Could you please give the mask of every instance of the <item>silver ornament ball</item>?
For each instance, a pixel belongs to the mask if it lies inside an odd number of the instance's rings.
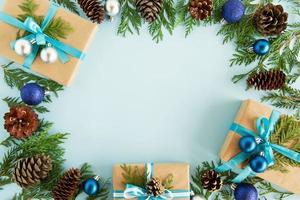
[[[32,52],[32,45],[28,40],[22,39],[20,39],[16,41],[14,47],[14,51],[15,51],[17,55],[23,56],[27,56],[31,54]]]
[[[42,50],[40,54],[40,58],[41,56],[42,61],[48,64],[52,64],[56,62],[58,58],[58,54],[56,50],[52,47],[47,47],[43,49]]]
[[[111,19],[119,13],[120,9],[120,4],[118,0],[107,0],[105,4],[105,8],[108,16],[109,15],[111,18]]]

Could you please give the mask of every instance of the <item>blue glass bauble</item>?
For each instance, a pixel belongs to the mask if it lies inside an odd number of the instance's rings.
[[[85,181],[84,180],[83,186],[83,190],[87,195],[92,196],[98,194],[100,189],[100,185],[98,181],[97,180],[93,178],[90,178]]]
[[[242,151],[246,153],[250,153],[254,151],[256,148],[257,144],[255,138],[252,136],[245,136],[241,138],[239,142],[239,146]]]
[[[260,55],[264,55],[268,53],[270,50],[270,42],[268,40],[264,39],[260,39],[256,41],[253,45],[253,50],[256,54]]]
[[[235,200],[258,200],[258,194],[257,190],[253,185],[245,183],[242,183],[238,184],[234,191],[234,196]]]
[[[20,93],[21,98],[24,103],[28,105],[37,105],[41,103],[44,99],[45,95],[45,90],[39,85],[35,83],[29,83],[27,84],[21,88]]]
[[[222,11],[222,15],[225,20],[229,23],[236,23],[240,21],[244,15],[245,10],[245,6],[243,4],[240,0],[228,0],[223,6]]]
[[[268,163],[265,157],[263,156],[258,155],[258,156],[253,157],[250,161],[250,166],[253,171],[257,173],[261,173],[265,171],[267,169],[268,165]]]

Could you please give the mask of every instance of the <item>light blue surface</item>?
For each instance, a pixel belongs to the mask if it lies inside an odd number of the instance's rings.
[[[220,148],[242,100],[249,98],[259,99],[261,93],[254,91],[245,91],[245,81],[235,85],[230,81],[233,75],[246,70],[242,67],[229,68],[229,61],[234,49],[232,45],[222,45],[222,38],[215,35],[219,26],[196,28],[189,38],[184,38],[184,31],[182,27],[177,28],[173,36],[166,36],[163,42],[155,45],[146,31],[141,31],[141,36],[130,36],[123,38],[116,35],[117,19],[114,23],[106,22],[100,26],[95,39],[89,50],[85,61],[81,66],[78,74],[72,86],[66,89],[49,107],[52,113],[42,116],[55,123],[55,131],[64,131],[72,133],[64,145],[66,149],[66,167],[77,167],[86,162],[91,163],[96,172],[105,177],[110,178],[112,165],[116,163],[153,161],[160,162],[189,162],[193,167],[202,161],[217,159]],[[17,91],[9,89],[4,83],[3,78],[0,78],[0,97],[11,96],[18,96]],[[15,186],[9,186],[0,192],[0,200],[7,200],[19,189]],[[7,112],[7,108],[3,102],[0,107],[0,116]],[[4,139],[7,135],[1,126],[0,139]],[[6,59],[0,59],[0,63],[5,63]],[[1,156],[5,149],[0,149]],[[0,124],[4,124],[1,116]]]

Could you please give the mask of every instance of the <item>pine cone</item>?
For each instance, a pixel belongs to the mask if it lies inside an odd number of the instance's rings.
[[[209,170],[205,172],[204,173],[202,176],[202,185],[204,189],[206,189],[211,192],[215,191],[220,190],[223,185],[223,182],[219,174],[214,170]]]
[[[52,161],[50,157],[42,154],[43,155],[38,155],[31,157],[22,159],[18,161],[13,171],[13,178],[16,183],[23,188],[26,188],[34,185],[39,183],[41,180],[46,178],[51,170],[52,170]]]
[[[286,81],[286,77],[285,73],[280,70],[272,70],[268,71],[264,71],[256,73],[251,74],[248,78],[247,81],[248,87],[253,87],[258,90],[275,90],[280,89],[284,87]]]
[[[142,16],[146,21],[150,23],[154,21],[159,15],[162,8],[162,0],[137,0],[136,5],[136,9],[137,7],[138,12],[140,12]]]
[[[12,107],[10,108],[10,112],[5,114],[4,117],[4,127],[10,134],[12,136],[19,139],[24,138],[30,136],[37,130],[39,126],[39,122],[37,114],[29,107],[27,106],[15,106],[17,107]]]
[[[102,6],[98,0],[78,0],[78,3],[82,9],[86,14],[87,16],[92,22],[100,24],[104,19],[105,17],[105,13],[104,6]]]
[[[54,200],[72,200],[73,198],[73,197],[78,189],[80,183],[81,177],[80,171],[81,170],[72,168],[65,172],[64,174],[60,179],[53,191],[53,196]]]
[[[199,20],[203,20],[211,16],[212,10],[212,0],[190,0],[189,5],[189,9],[190,15],[191,15],[193,19]]]
[[[274,5],[270,3],[269,3],[256,11],[254,15],[254,23],[258,32],[262,33],[264,35],[269,36],[274,35],[278,35],[284,31],[287,27],[288,13],[284,12],[283,7],[280,5]]]
[[[148,182],[146,186],[146,187],[148,194],[153,195],[156,197],[159,196],[164,193],[164,189],[165,190],[160,179],[156,178],[152,178],[151,181]]]

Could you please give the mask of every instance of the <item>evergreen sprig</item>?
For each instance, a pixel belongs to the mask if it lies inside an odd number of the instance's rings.
[[[129,184],[135,185],[141,187],[141,188],[145,188],[147,183],[146,173],[145,170],[142,170],[137,167],[138,166],[133,166],[124,164],[120,166],[123,171],[122,176],[124,179],[124,181],[122,182],[124,185]]]
[[[79,15],[78,7],[77,6],[76,2],[75,2],[72,0],[52,0],[55,2],[60,5],[61,5],[66,8],[73,12],[74,12],[74,13]]]
[[[18,97],[7,97],[2,100],[7,103],[8,107],[21,106],[26,105],[26,104],[22,102],[22,100]],[[43,114],[43,113],[47,113],[49,112],[48,108],[47,108],[44,106],[31,106],[32,109],[38,113]]]
[[[208,170],[214,169],[221,164],[221,161],[215,162],[214,161],[210,162],[205,161],[198,165],[193,175],[192,174],[192,179],[191,188],[194,194],[194,195],[198,195],[207,200],[233,200],[233,191],[231,188],[231,181],[237,174],[231,171],[220,173],[222,179],[225,185],[218,191],[210,192],[203,188],[202,184],[202,180],[201,178],[204,173]],[[261,197],[270,194],[277,196],[282,199],[293,195],[292,193],[276,189],[273,185],[267,182],[262,179],[255,177],[250,177],[245,180],[246,183],[254,184],[257,187]]]
[[[70,24],[70,23],[60,17],[54,17],[44,31],[44,33],[51,37],[55,39],[66,39],[68,35],[72,32],[73,32],[73,28]],[[35,0],[24,0],[24,1],[19,7],[23,13],[18,15],[18,19],[22,21],[25,21],[27,17],[31,17],[40,25],[42,24],[44,17],[42,16],[38,16],[37,17],[36,12],[39,6],[36,2]],[[27,32],[19,31],[17,37],[22,37],[28,34]],[[67,2],[64,0],[59,0],[59,2]]]
[[[21,89],[24,85],[30,82],[34,82],[39,84],[40,85],[47,91],[55,95],[56,96],[58,96],[58,92],[62,91],[64,88],[63,86],[53,81],[41,77],[25,71],[23,69],[17,68],[12,68],[13,62],[11,62],[5,65],[2,65],[4,73],[4,79],[8,86],[12,88],[16,87],[17,89]],[[51,96],[52,95],[47,95],[46,94],[44,102],[50,102],[52,101]]]
[[[273,133],[271,137],[271,142],[278,145],[287,147],[289,149],[293,150],[297,152],[300,152],[300,143],[299,139],[300,133],[300,123],[295,117],[291,116],[282,116],[278,122]],[[276,161],[274,166],[272,166],[272,169],[281,171],[282,172],[287,172],[286,166],[300,167],[300,163],[299,163],[284,156],[276,152],[273,154],[275,155],[275,159]]]

